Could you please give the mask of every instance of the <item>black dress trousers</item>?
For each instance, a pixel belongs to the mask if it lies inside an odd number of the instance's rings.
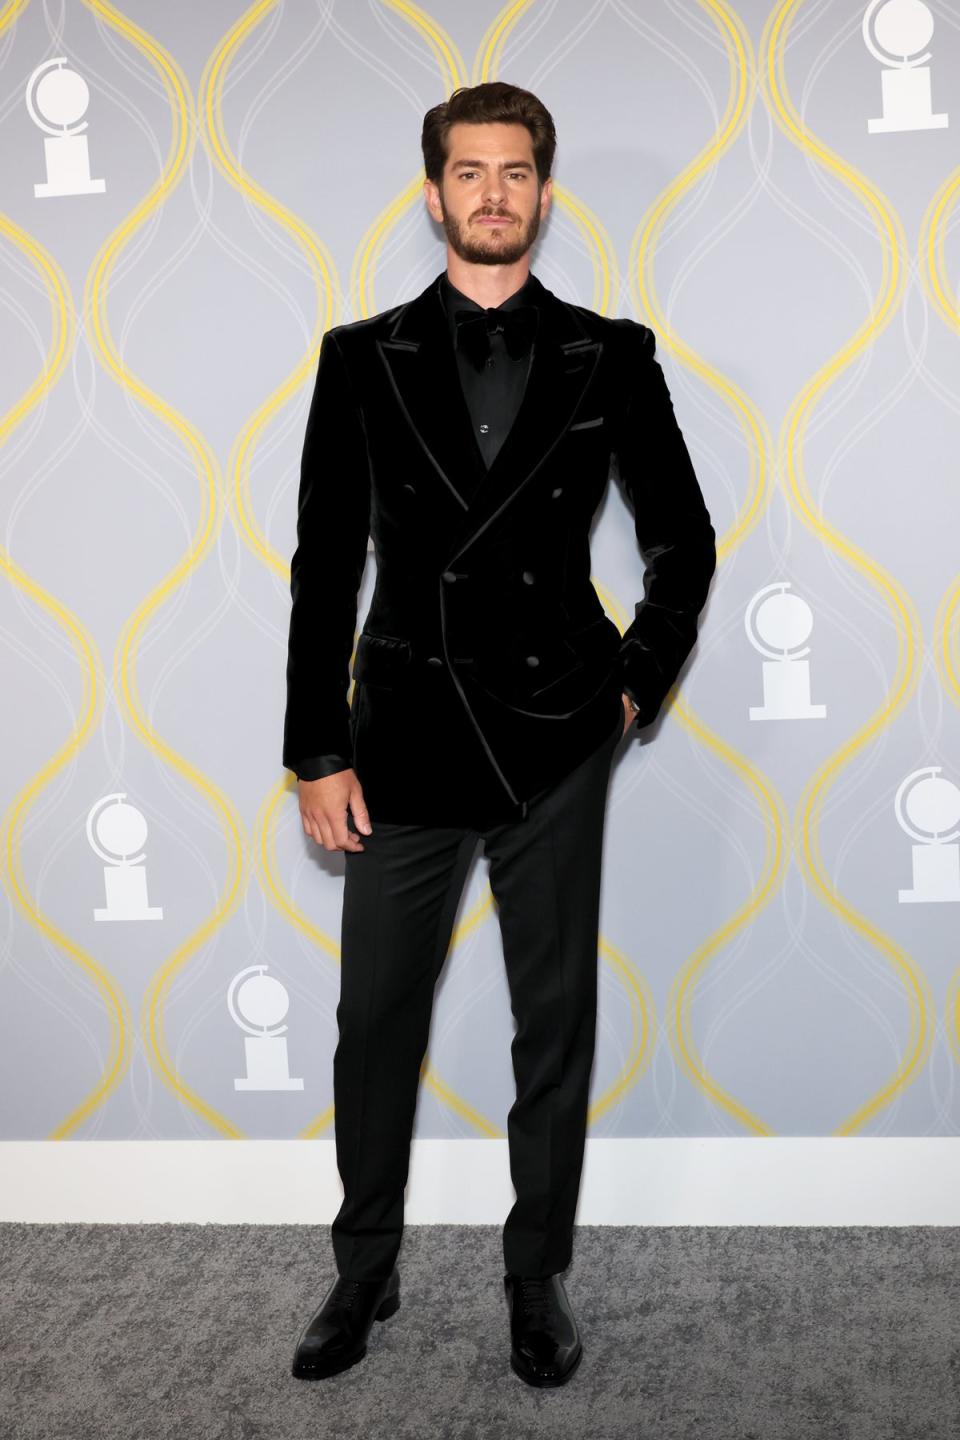
[[[388,1277],[398,1256],[403,1232],[404,1198],[421,1068],[428,1042],[435,987],[446,957],[463,886],[479,838],[483,840],[498,917],[516,1032],[510,1047],[517,1094],[507,1118],[510,1171],[517,1198],[504,1222],[504,1268],[519,1275],[544,1276],[565,1270],[570,1262],[586,1132],[589,1087],[595,1043],[601,859],[606,797],[612,759],[623,731],[623,705],[618,693],[607,739],[561,781],[532,799],[526,817],[484,827],[445,827],[376,822],[362,852],[346,851],[341,938],[341,985],[337,1016],[339,1036],[333,1060],[336,1156],[345,1198],[331,1226],[337,1273],[355,1280]]]

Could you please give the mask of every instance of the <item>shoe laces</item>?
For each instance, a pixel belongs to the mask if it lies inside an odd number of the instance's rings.
[[[551,1313],[553,1308],[552,1297],[552,1289],[548,1279],[538,1277],[528,1278],[521,1277],[518,1281],[520,1292],[521,1307],[525,1313],[545,1315]]]

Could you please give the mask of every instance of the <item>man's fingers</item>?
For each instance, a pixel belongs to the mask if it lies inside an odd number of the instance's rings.
[[[362,804],[362,794],[353,772],[347,769],[313,781],[300,780],[299,785],[301,816],[305,832],[328,851],[341,850],[357,851],[365,848],[349,832],[347,824],[348,797],[357,794],[358,804]]]
[[[364,848],[357,837],[350,831],[347,818],[348,813],[346,807],[329,816],[332,822],[334,838],[339,849],[350,851],[356,851]]]
[[[335,848],[332,843],[332,829],[321,811],[301,811],[305,832],[317,843],[328,849]]]
[[[372,834],[372,828],[363,798],[362,787],[357,783],[350,793],[349,800],[349,807],[352,814],[358,831],[364,834]]]
[[[346,818],[346,811],[340,813],[334,812],[328,813],[319,810],[302,812],[304,830],[313,840],[329,851],[340,850],[358,851],[365,849],[358,839],[349,833]]]

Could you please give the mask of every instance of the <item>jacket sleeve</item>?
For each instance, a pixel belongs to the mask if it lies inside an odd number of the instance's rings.
[[[613,447],[619,473],[633,508],[636,536],[646,566],[643,573],[644,598],[635,604],[635,617],[622,636],[619,654],[621,686],[639,705],[638,723],[641,727],[653,722],[696,640],[698,616],[705,603],[716,564],[715,533],[677,420],[662,368],[654,358],[656,339],[650,327],[640,327],[642,334],[636,373],[631,375],[627,403]]]
[[[352,754],[347,697],[357,612],[357,600],[366,559],[369,530],[370,478],[363,416],[356,403],[335,330],[329,330],[323,337],[302,450],[295,549],[290,574],[291,605],[286,673],[286,706],[283,735],[282,763],[304,779],[314,779],[350,767]]]

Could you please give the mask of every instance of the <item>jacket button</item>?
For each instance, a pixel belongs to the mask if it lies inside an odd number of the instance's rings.
[[[403,488],[411,494],[416,494],[415,488],[411,483],[405,483]]]
[[[522,574],[523,581],[528,584],[533,584],[535,579],[534,574],[526,569]]]
[[[539,657],[535,655],[530,655],[526,657],[526,665],[534,667],[540,664]]]
[[[455,572],[446,569],[442,574],[442,578],[445,582],[452,583],[457,578]]]
[[[427,663],[434,665],[442,665],[443,662],[441,657],[435,656],[427,656]]]
[[[551,498],[558,498],[562,494],[563,486],[557,486],[552,490],[551,494]]]

